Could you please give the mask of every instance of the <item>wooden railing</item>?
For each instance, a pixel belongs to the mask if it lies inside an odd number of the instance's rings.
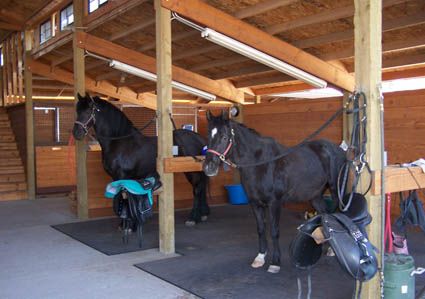
[[[2,82],[1,86],[2,96],[2,106],[5,107],[25,102],[24,91],[24,64],[23,59],[24,55],[23,44],[23,35],[20,31],[12,34],[6,39],[2,43],[3,66],[1,68],[2,75],[1,73]]]

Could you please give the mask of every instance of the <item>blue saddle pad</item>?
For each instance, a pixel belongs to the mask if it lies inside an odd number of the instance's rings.
[[[125,190],[130,193],[136,195],[148,195],[149,201],[152,206],[153,203],[152,188],[146,189],[138,181],[134,180],[118,180],[112,182],[107,185],[104,196],[112,199],[119,193],[123,190]],[[156,180],[152,177],[144,179],[150,181],[152,186],[153,186]]]

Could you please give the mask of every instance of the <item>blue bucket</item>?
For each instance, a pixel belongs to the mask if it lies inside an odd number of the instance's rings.
[[[244,190],[241,184],[238,184],[234,185],[226,185],[225,188],[227,190],[228,194],[229,202],[234,205],[239,205],[248,204],[248,199]]]

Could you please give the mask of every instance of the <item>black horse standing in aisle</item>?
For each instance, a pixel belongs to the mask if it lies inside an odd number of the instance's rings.
[[[326,206],[322,200],[322,196],[326,188],[329,187],[333,200],[337,202],[337,179],[339,170],[345,161],[345,153],[337,145],[325,140],[310,141],[292,149],[285,147],[269,137],[262,137],[256,131],[229,119],[227,113],[215,118],[208,110],[207,114],[208,124],[208,152],[203,167],[205,173],[209,176],[216,176],[221,163],[236,164],[239,168],[241,176],[241,182],[246,192],[256,219],[259,238],[259,252],[251,266],[255,268],[262,267],[265,262],[265,257],[268,250],[267,245],[265,221],[266,208],[269,213],[270,225],[273,248],[270,265],[268,271],[274,273],[280,272],[279,221],[282,203],[294,201],[311,201],[314,207],[320,212],[324,212]],[[272,159],[281,156],[279,159]],[[252,165],[256,163],[260,165]]]
[[[158,178],[159,176],[156,170],[157,146],[157,137],[144,136],[121,111],[113,105],[97,97],[91,98],[88,94],[84,97],[78,95],[77,116],[73,129],[73,135],[77,140],[81,140],[88,134],[88,130],[93,127],[102,150],[102,161],[104,169],[114,180],[129,179],[139,180],[152,176]],[[202,172],[189,172],[184,174],[192,186],[194,199],[192,210],[186,224],[191,225],[207,218],[210,212],[206,197],[207,197],[208,177]],[[188,130],[178,129],[173,131],[174,144],[179,146],[179,154],[191,156],[200,155],[207,142],[198,134]]]

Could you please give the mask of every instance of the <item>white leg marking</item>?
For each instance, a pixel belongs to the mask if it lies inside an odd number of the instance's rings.
[[[265,263],[265,259],[266,253],[262,254],[263,253],[258,253],[258,254],[254,260],[251,265],[253,268],[257,268],[262,267]]]
[[[272,265],[270,265],[267,271],[270,273],[271,273],[275,274],[280,272],[280,266]]]

